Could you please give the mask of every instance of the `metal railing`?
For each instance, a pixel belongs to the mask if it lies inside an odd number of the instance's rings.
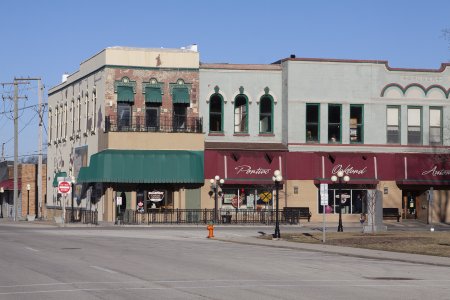
[[[66,210],[65,217],[66,223],[74,223],[91,224],[98,225],[98,212],[96,211],[84,210],[79,209],[75,209],[74,208],[73,213],[71,208],[67,209]]]
[[[203,224],[213,223],[222,224],[242,224],[265,225],[271,225],[275,224],[275,210],[253,210],[249,209],[241,210],[219,210],[218,215],[217,222],[214,221],[214,209],[166,209],[164,210],[158,210],[142,213],[138,212],[135,210],[126,210],[121,217],[123,224]],[[298,224],[299,220],[296,216],[291,216],[289,212],[283,213],[283,210],[279,210],[279,219],[282,224]]]
[[[105,132],[165,132],[202,133],[203,131],[203,125],[202,118],[198,117],[174,116],[161,116],[158,120],[154,120],[146,122],[145,117],[139,116],[123,119],[119,119],[114,115],[105,117]]]

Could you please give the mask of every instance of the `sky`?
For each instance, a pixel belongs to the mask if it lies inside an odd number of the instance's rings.
[[[269,64],[295,53],[296,57],[377,60],[387,60],[390,67],[438,69],[442,63],[450,61],[450,44],[441,31],[450,28],[450,1],[446,0],[327,0],[272,0],[231,0],[225,1],[203,0],[179,1],[129,0],[125,1],[111,0],[23,0],[19,1],[2,1],[0,5],[0,83],[12,83],[15,77],[41,77],[45,86],[44,103],[47,99],[48,89],[60,83],[62,74],[76,72],[81,62],[107,47],[118,46],[154,48],[179,48],[192,44],[198,44],[201,63],[224,63]],[[20,85],[19,116],[19,156],[24,157],[36,154],[38,147],[37,82],[31,81],[26,85]],[[0,84],[0,149],[5,142],[3,157],[12,161],[14,152],[12,107],[13,87]]]

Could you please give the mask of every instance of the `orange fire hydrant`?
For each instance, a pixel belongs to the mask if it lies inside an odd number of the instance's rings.
[[[214,238],[214,225],[210,224],[207,226],[208,234],[207,238]]]

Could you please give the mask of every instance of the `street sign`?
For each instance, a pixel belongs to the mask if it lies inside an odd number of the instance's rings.
[[[67,181],[60,181],[58,184],[58,190],[60,193],[65,195],[71,192],[71,183]]]
[[[328,184],[320,184],[320,191],[321,205],[328,205]]]

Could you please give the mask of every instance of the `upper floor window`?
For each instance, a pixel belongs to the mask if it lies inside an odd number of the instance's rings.
[[[341,142],[341,105],[339,104],[329,104],[328,109],[328,140],[330,143],[334,143]]]
[[[408,126],[408,144],[413,145],[418,145],[422,144],[422,109],[419,107],[408,107],[408,118],[407,122]]]
[[[222,97],[219,93],[215,93],[210,97],[209,106],[209,131],[212,132],[223,132],[223,101]]]
[[[117,126],[119,131],[126,131],[130,128],[131,124],[131,115],[132,117],[131,111],[132,113],[131,106],[132,108],[131,103],[127,102],[118,102],[117,107]]]
[[[306,142],[319,142],[319,138],[320,118],[320,105],[318,104],[306,104]]]
[[[235,99],[234,108],[234,132],[237,133],[248,133],[248,101],[247,97],[243,94],[239,94]]]
[[[388,106],[387,109],[387,123],[386,121],[387,129],[387,143],[390,144],[399,144],[400,142],[400,107],[398,106]]]
[[[350,142],[353,143],[363,143],[364,141],[364,133],[363,116],[364,114],[363,105],[350,105]]]
[[[432,145],[442,145],[442,108],[438,107],[432,107],[430,108],[429,117],[430,122],[429,135],[429,144]]]
[[[260,133],[273,133],[273,101],[270,95],[265,95],[261,98],[260,103],[260,116],[259,121]]]

